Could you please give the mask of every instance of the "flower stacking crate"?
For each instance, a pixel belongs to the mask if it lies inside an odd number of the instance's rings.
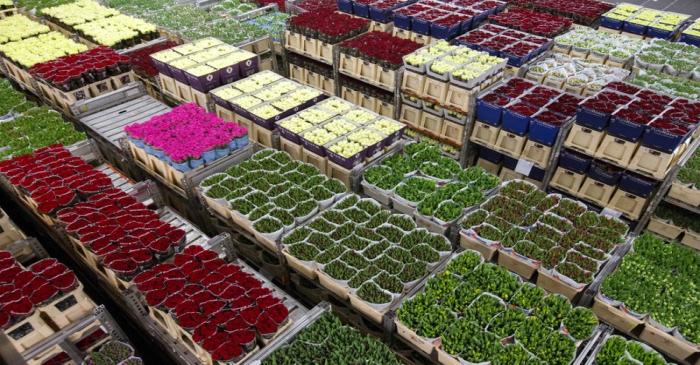
[[[446,103],[447,96],[449,85],[447,81],[436,79],[432,77],[426,77],[425,80],[422,95],[423,98],[433,101],[441,105],[445,105]]]
[[[457,146],[462,146],[464,142],[463,137],[465,129],[464,125],[447,120],[444,120],[442,130],[440,134],[441,138],[450,143]]]
[[[310,164],[314,166],[323,173],[326,174],[327,164],[327,157],[317,154],[310,150],[305,146],[302,151],[302,157],[301,161]]]
[[[13,243],[18,240],[25,238],[24,234],[20,231],[10,219],[8,215],[0,209],[0,249],[5,249],[9,244]]]
[[[544,145],[532,140],[528,140],[524,146],[523,151],[521,155],[521,159],[532,162],[536,166],[542,169],[546,169],[549,163],[552,151],[552,147]]]
[[[621,189],[617,189],[613,195],[610,201],[607,205],[607,208],[620,212],[629,219],[635,221],[639,219],[647,203],[648,199],[645,197],[638,196],[632,193],[627,192]]]
[[[158,76],[158,80],[161,92],[165,93],[172,97],[176,97],[177,95],[176,80],[169,76],[160,73]]]
[[[425,85],[427,77],[423,75],[410,70],[405,70],[402,76],[402,80],[401,91],[410,95],[420,97],[424,97],[423,92]]]
[[[587,155],[592,156],[595,154],[605,134],[605,132],[592,129],[576,123],[575,122],[565,140],[564,145]]]
[[[647,319],[643,330],[639,336],[640,340],[658,349],[667,354],[671,357],[679,360],[685,363],[688,363],[689,359],[697,358],[696,356],[700,350],[697,345],[676,336],[672,333],[667,332],[666,330],[658,327]],[[698,360],[695,360],[695,365],[697,365]]]
[[[29,74],[26,70],[17,66],[9,60],[3,57],[2,60],[9,77],[19,84],[23,88],[31,92],[36,93],[37,91],[35,87],[35,81],[34,77]]]
[[[415,128],[420,128],[423,113],[422,109],[418,109],[404,104],[402,106],[399,120],[404,123]]]
[[[606,135],[599,146],[594,155],[597,158],[611,163],[624,168],[628,167],[633,156],[639,146],[639,142],[633,142],[610,135]]]
[[[498,136],[499,136],[500,128],[492,126],[492,125],[478,121],[475,121],[470,140],[483,145],[493,148],[492,146],[495,146]]]
[[[292,64],[289,64],[289,77],[293,80],[302,83],[304,83],[307,77],[307,74],[308,70],[300,66]]]
[[[303,53],[302,36],[301,34],[287,30],[285,30],[284,35],[284,48],[294,51],[298,53]]]
[[[686,149],[689,144],[685,143],[677,148],[673,153],[664,153],[648,147],[640,146],[636,153],[631,160],[629,164],[629,169],[657,180],[663,180],[670,170]]]
[[[578,196],[585,200],[590,201],[601,207],[607,207],[616,188],[615,186],[606,184],[591,178],[587,177],[579,190]]]
[[[473,229],[461,229],[459,234],[460,238],[460,246],[465,249],[469,250],[469,249],[477,251],[483,256],[486,261],[492,261],[499,252],[500,242],[486,240],[479,237]]]
[[[505,130],[501,129],[498,135],[496,142],[494,146],[496,150],[504,154],[517,159],[521,156],[524,147],[527,140],[527,136],[520,136]]]
[[[644,321],[627,312],[622,304],[606,297],[603,294],[599,293],[595,296],[592,308],[597,317],[605,322],[610,324],[620,331],[629,335],[636,331],[637,327],[644,326]]]
[[[2,336],[6,337],[7,341],[17,352],[22,353],[34,346],[40,343],[54,334],[54,331],[50,324],[43,319],[39,310],[35,310],[33,314],[26,318],[3,330]]]
[[[441,130],[442,130],[443,118],[429,113],[423,112],[421,116],[419,127],[424,130],[429,132],[436,136],[440,134]]]
[[[672,184],[670,189],[668,193],[668,197],[676,200],[681,201],[691,206],[696,207],[700,207],[700,190],[694,188],[693,184],[685,184],[677,180],[675,180]]]
[[[537,280],[536,285],[544,289],[548,292],[555,293],[563,295],[573,302],[579,295],[582,292],[586,289],[587,285],[581,284],[574,286],[561,279],[558,274],[540,267],[538,270]]]
[[[585,175],[564,168],[560,166],[556,169],[550,182],[550,186],[568,193],[574,196],[579,196],[579,192],[581,188],[583,182],[586,177]]]
[[[681,238],[681,243],[697,250],[700,250],[700,233],[698,233],[690,229],[687,229],[684,234],[682,240]]]
[[[82,283],[79,283],[77,287],[70,292],[63,295],[45,306],[40,307],[39,311],[52,321],[59,328],[64,328],[81,319],[93,311],[96,305],[84,292]]]
[[[511,250],[500,248],[499,247],[497,261],[499,266],[502,266],[528,280],[532,278],[539,268],[541,263],[518,254]]]
[[[302,155],[303,147],[299,144],[293,142],[281,136],[280,141],[280,150],[288,153],[294,159],[300,161],[302,160]]]
[[[440,346],[440,338],[428,339],[418,335],[412,330],[403,324],[396,317],[394,320],[399,337],[411,344],[418,349],[424,353],[432,358],[433,351]]]
[[[663,219],[656,216],[652,216],[646,229],[654,233],[664,237],[670,240],[676,240],[684,232],[683,228],[676,226],[672,221]]]

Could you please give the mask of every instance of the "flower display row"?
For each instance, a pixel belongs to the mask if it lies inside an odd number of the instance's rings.
[[[641,68],[664,72],[672,75],[695,80],[700,81],[700,66],[698,66],[697,61],[700,57],[700,48],[695,46],[689,45],[683,43],[671,42],[659,39],[648,42],[650,46],[642,48],[640,52],[635,55],[635,65]]]
[[[591,338],[598,324],[598,320],[591,310],[583,307],[573,307],[564,296],[546,293],[543,289],[524,282],[501,267],[485,262],[477,252],[468,250],[452,258],[445,270],[430,278],[421,292],[402,303],[397,312],[397,324],[400,333],[405,330],[405,337],[411,336],[423,345],[426,351],[431,352],[438,341],[437,353],[441,363],[488,363],[496,365],[541,363],[556,364],[567,364],[573,361],[582,342]]]
[[[140,357],[135,356],[134,349],[129,344],[116,340],[112,340],[100,346],[98,350],[91,351],[84,360],[85,365],[100,365],[110,363],[121,365],[143,365],[144,363]]]
[[[700,103],[681,98],[676,98],[629,84],[620,82],[614,82],[581,104],[577,113],[577,123],[598,130],[606,130],[608,134],[631,142],[641,141],[641,144],[665,153],[671,153],[687,138],[700,121]]]
[[[24,15],[20,14],[17,14],[0,19],[0,44],[19,41],[26,38],[49,32],[50,28],[47,26],[30,19]]]
[[[548,146],[554,145],[561,128],[576,115],[577,106],[583,99],[545,86],[539,86],[530,81],[519,78],[512,78],[499,87],[477,99],[476,116],[477,120],[495,126],[499,126],[504,130],[522,136],[527,134],[529,139]]]
[[[78,43],[68,38],[59,32],[52,31],[18,41],[10,42],[0,45],[0,54],[3,54],[5,58],[23,68],[28,69],[36,64],[46,62],[66,55],[70,55],[82,52],[88,49],[84,44]]]
[[[519,6],[532,7],[537,10],[560,15],[572,18],[575,22],[580,24],[589,25],[596,21],[604,13],[611,9],[613,5],[607,2],[596,0],[580,0],[575,2],[564,0],[509,0],[509,2]]]
[[[682,25],[690,19],[690,15],[652,9],[637,5],[626,3],[621,3],[603,15],[601,19],[601,26],[614,29],[620,29],[626,32],[657,38],[669,39],[678,33]]]
[[[532,64],[528,69],[526,76],[529,79],[538,81],[551,86],[559,85],[557,87],[573,94],[583,95],[587,95],[595,93],[605,87],[608,83],[625,80],[630,75],[630,71],[622,68],[603,65],[599,63],[585,60],[558,53],[554,53],[552,56]]]
[[[672,329],[687,341],[693,344],[700,343],[700,330],[698,318],[700,307],[698,285],[700,256],[696,250],[688,247],[667,242],[656,236],[647,233],[640,236],[633,242],[633,250],[623,257],[622,264],[603,281],[599,295],[596,300],[602,300],[616,306],[623,305],[628,313],[634,313],[640,317],[649,315],[654,327]]]
[[[566,33],[555,38],[555,50],[566,53],[570,53],[578,57],[584,57],[588,55],[594,56],[604,62],[606,58],[619,64],[624,64],[643,48],[646,42],[621,35],[596,30],[586,27],[576,26]]]
[[[171,316],[180,328],[190,333],[194,342],[210,355],[212,360],[224,362],[238,362],[257,348],[257,338],[268,340],[276,336],[289,322],[289,310],[276,291],[268,287],[257,276],[239,265],[227,262],[219,257],[217,253],[195,245],[187,247],[182,253],[176,254],[173,261],[156,265],[135,277],[134,281],[139,291],[145,296],[147,303]]]
[[[633,363],[666,365],[671,363],[667,362],[657,351],[645,344],[634,340],[629,340],[621,336],[613,335],[606,339],[599,351],[595,356],[595,364],[604,365],[613,365],[623,363]]]
[[[421,0],[395,11],[393,15],[395,27],[401,28],[440,39],[451,39],[458,35],[475,28],[488,16],[504,9],[505,3],[493,0],[479,1],[449,1]]]
[[[173,78],[177,81],[202,92],[206,92],[248,76],[258,71],[258,57],[254,53],[226,44],[215,38],[206,38],[151,54],[151,58],[155,66],[162,75]]]
[[[211,9],[213,12],[217,12],[224,16],[238,16],[244,13],[250,12],[258,7],[253,3],[243,1],[239,0],[224,0],[214,5]]]
[[[325,313],[315,321],[300,331],[287,345],[276,350],[262,361],[261,365],[292,364],[311,364],[320,359],[332,359],[332,361],[352,363],[358,359],[362,359],[368,363],[388,365],[400,365],[401,363],[396,354],[391,351],[389,347],[371,336],[365,335],[352,327],[345,325],[334,315],[330,313]]]
[[[403,39],[395,37],[388,33],[377,31],[373,31],[345,41],[340,44],[340,52],[355,55],[372,63],[378,64],[383,67],[393,70],[397,69],[402,66],[404,56],[420,48],[422,45],[407,39]]]
[[[112,187],[112,181],[106,174],[94,168],[79,157],[74,156],[61,145],[55,145],[39,149],[32,154],[19,156],[0,162],[0,171],[12,185],[20,187],[26,191],[28,196],[37,204],[37,210],[44,214],[52,214],[61,208],[70,206],[82,199]]]
[[[696,46],[700,46],[700,19],[695,19],[687,28],[683,30],[680,37],[680,41]]]
[[[256,153],[249,159],[238,165],[232,167],[223,173],[213,175],[205,179],[199,187],[209,206],[227,218],[231,217],[245,228],[255,232],[273,242],[285,232],[289,231],[306,220],[322,208],[329,206],[346,190],[344,185],[338,180],[328,178],[311,165],[294,160],[285,152],[266,149]]]
[[[115,16],[94,21],[74,26],[74,29],[81,35],[95,43],[108,46],[117,49],[122,49],[131,47],[150,40],[158,38],[159,34],[156,26],[143,20],[126,15],[121,14]]]
[[[353,17],[344,13],[333,11],[316,11],[312,12],[307,12],[296,15],[289,19],[288,29],[293,32],[312,38],[317,38],[326,43],[334,44],[353,37],[365,32],[369,29],[369,21],[365,19]]]
[[[439,148],[424,142],[420,142],[404,146],[404,151],[383,160],[381,164],[368,168],[363,177],[363,186],[381,190],[390,198],[395,209],[408,214],[422,217],[446,229],[449,225],[457,220],[470,208],[483,202],[488,191],[496,187],[500,180],[494,175],[488,173],[479,167],[473,167],[463,170],[454,159],[443,156]]]
[[[282,136],[291,142],[303,145],[308,150],[322,157],[326,156],[333,162],[347,169],[351,169],[362,162],[367,158],[373,157],[385,147],[390,146],[399,139],[403,134],[405,127],[402,123],[386,118],[363,108],[358,108],[339,98],[333,97],[303,111],[276,123]]]
[[[471,48],[488,52],[493,55],[499,57],[507,58],[509,65],[519,67],[537,56],[549,48],[551,43],[551,39],[533,35],[494,24],[487,24],[458,37],[456,41],[461,44],[464,44]]]
[[[130,71],[131,65],[129,57],[119,54],[111,48],[105,47],[99,47],[73,55],[61,57],[54,60],[34,65],[29,71],[34,77],[47,83],[58,89],[66,92],[78,89],[86,86]]]
[[[44,16],[49,20],[68,29],[73,29],[78,25],[121,14],[117,10],[106,7],[92,0],[77,0],[74,2],[40,9],[40,14]]]
[[[393,214],[371,199],[363,199],[353,194],[342,199],[331,208],[318,215],[306,224],[292,231],[283,237],[283,253],[296,263],[294,267],[310,276],[318,276],[324,286],[342,298],[349,299],[353,307],[367,309],[367,313],[382,314],[409,290],[446,256],[453,249],[445,237],[417,227],[415,222],[408,216]]]
[[[14,89],[8,80],[1,80],[0,85],[0,116],[12,115],[12,119],[3,121],[0,125],[0,160],[29,153],[37,149],[57,143],[67,145],[71,145],[86,138],[85,134],[76,131],[71,124],[66,122],[60,114],[46,107],[38,107],[33,102],[27,101],[24,95]]]
[[[326,98],[324,94],[319,90],[282,77],[271,71],[263,71],[244,79],[211,91],[216,103],[224,108],[232,111],[240,117],[251,120],[258,125],[269,130],[275,129],[275,122],[297,113],[309,107]]]
[[[178,171],[185,172],[224,157],[248,144],[248,132],[246,128],[236,123],[224,121],[213,114],[192,103],[188,103],[173,108],[170,112],[155,116],[145,122],[126,126],[125,131],[131,143],[159,159],[163,160]]]
[[[490,22],[532,34],[550,38],[554,37],[568,30],[572,23],[568,18],[518,7],[514,7],[505,12],[489,16]]]
[[[645,88],[651,89],[659,92],[678,97],[693,100],[700,100],[700,80],[691,80],[652,70],[641,70],[628,82],[630,83]]]
[[[244,29],[248,28],[257,29],[259,33],[269,35],[272,40],[277,43],[282,43],[284,31],[286,29],[286,25],[290,16],[289,14],[281,12],[271,12],[269,13],[255,17],[242,23]],[[260,37],[254,38],[259,39]]]
[[[497,194],[488,200],[477,210],[469,214],[460,222],[467,236],[477,238],[480,244],[498,248],[501,255],[518,255],[536,269],[543,270],[563,281],[568,285],[577,288],[591,283],[602,266],[611,256],[616,247],[623,243],[628,227],[619,220],[598,214],[589,210],[582,203],[554,194],[547,194],[538,190],[532,185],[519,180],[506,183]]]
[[[118,188],[110,188],[89,197],[85,201],[60,210],[57,214],[58,219],[65,227],[66,232],[98,257],[104,266],[112,271],[120,278],[128,282],[136,275],[149,268],[157,262],[163,261],[184,248],[186,241],[186,232],[160,219],[158,213],[148,208],[128,194]]]
[[[7,251],[0,251],[0,302],[0,328],[6,329],[32,315],[35,311],[77,288],[80,284],[75,274],[65,265],[52,258],[42,259],[25,268]]]

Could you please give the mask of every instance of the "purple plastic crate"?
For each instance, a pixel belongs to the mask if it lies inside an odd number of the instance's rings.
[[[219,76],[221,85],[229,84],[241,78],[240,75],[240,64],[235,64],[219,70]]]
[[[154,66],[158,71],[158,72],[167,76],[172,77],[172,75],[170,69],[167,64],[157,60],[151,57],[150,59]]]
[[[370,5],[369,8],[369,18],[375,21],[382,23],[386,23],[391,21],[392,12],[392,8],[381,9]]]
[[[234,110],[234,108],[228,101],[221,98],[212,93],[211,95],[213,100],[215,104],[220,106],[226,109],[230,110]]]
[[[621,177],[618,187],[622,190],[640,197],[646,198],[651,194],[658,184],[658,182],[641,176],[628,171],[625,171]]]
[[[245,78],[249,76],[258,72],[259,60],[257,55],[250,58],[239,63],[239,68],[240,78]]]
[[[304,148],[305,148],[313,153],[318,155],[322,157],[326,157],[326,150],[323,146],[317,145],[311,142],[304,138],[300,138],[300,141]]]
[[[431,24],[430,20],[419,19],[417,18],[413,18],[411,28],[414,32],[425,35],[430,35]]]
[[[189,84],[188,78],[187,77],[185,71],[175,67],[168,65],[171,74],[174,79],[185,84]]]
[[[277,124],[276,126],[278,131],[279,131],[281,136],[286,139],[293,143],[297,144],[301,144],[300,143],[301,138],[295,133],[288,130],[282,127]]]
[[[664,30],[652,27],[649,27],[647,30],[646,35],[649,37],[664,39],[669,39],[675,34],[675,30],[670,31],[668,30]]]
[[[218,70],[211,73],[200,76],[196,76],[189,73],[185,72],[189,85],[193,88],[201,92],[208,92],[220,86],[221,84],[219,77],[219,73]]]
[[[329,149],[326,149],[327,157],[334,163],[346,169],[350,170],[360,163],[366,157],[367,149],[361,151],[355,155],[348,158],[346,158],[333,152]]]

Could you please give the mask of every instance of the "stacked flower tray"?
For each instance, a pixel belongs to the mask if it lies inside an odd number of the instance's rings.
[[[617,6],[603,15],[601,19],[601,27],[613,31],[621,32],[623,34],[635,37],[648,39],[651,38],[659,38],[671,40],[676,38],[685,24],[689,21],[690,15],[657,10],[627,3],[617,4]]]
[[[343,99],[361,107],[369,110],[386,117],[396,119],[400,105],[397,104],[397,99],[393,92],[376,88],[358,80],[343,76],[339,78],[340,84],[340,95]]]
[[[647,70],[659,71],[674,76],[685,79],[700,80],[700,69],[696,61],[700,55],[700,48],[680,42],[673,42],[657,39],[648,42],[648,46],[643,48],[639,53],[635,55],[635,66]]]
[[[216,114],[221,118],[228,121],[235,121],[244,125],[248,128],[250,137],[255,142],[270,147],[276,147],[276,140],[272,137],[277,134],[275,123],[314,105],[327,97],[320,90],[306,86],[283,77],[271,71],[263,71],[244,79],[216,89],[211,92],[215,105]]]
[[[379,115],[363,108],[356,107],[349,103],[338,98],[333,97],[290,117],[277,122],[284,147],[293,157],[312,164],[330,176],[345,176],[356,167],[381,156],[387,148],[392,147],[402,136],[405,128],[403,124]]]
[[[379,163],[367,169],[363,175],[362,185],[364,193],[386,206],[414,218],[419,226],[426,228],[430,231],[452,237],[456,231],[456,222],[466,213],[485,200],[487,195],[499,184],[498,176],[487,173],[479,167],[474,166],[463,170],[455,160],[442,154],[438,147],[424,142],[405,144],[401,152],[386,157]]]
[[[73,114],[71,107],[80,101],[84,101],[121,88],[135,81],[135,77],[129,57],[121,55],[110,48],[104,47],[99,47],[73,55],[61,57],[54,60],[34,65],[29,70],[30,75],[34,77],[40,93],[46,100],[66,114]]]
[[[159,73],[158,77],[161,89],[167,95],[183,102],[193,102],[205,108],[208,106],[208,92],[220,86],[225,85],[258,72],[259,62],[259,57],[255,54],[227,44],[215,38],[205,38],[152,54],[151,58]]]
[[[546,292],[505,269],[489,262],[485,262],[477,251],[467,250],[450,258],[448,264],[422,284],[421,290],[403,302],[396,312],[395,322],[399,338],[408,343],[441,364],[454,365],[469,363],[490,363],[515,364],[521,361],[565,364],[573,362],[579,355],[586,352],[586,344],[593,340],[598,328],[599,321],[590,309],[583,307],[575,307],[563,296]]]
[[[0,20],[0,28],[3,36],[0,40],[0,52],[7,75],[23,87],[33,92],[37,92],[34,77],[27,72],[31,67],[39,63],[53,60],[62,56],[74,54],[88,50],[88,46],[70,39],[62,33],[29,18],[23,15],[18,14]]]
[[[409,40],[395,37],[383,32],[373,31],[345,41],[338,45],[340,54],[336,67],[340,73],[387,91],[395,93],[399,86],[402,61],[402,57],[420,48],[420,44]]]
[[[450,255],[452,247],[444,236],[417,227],[414,221],[408,216],[396,214],[384,209],[372,199],[363,199],[353,194],[342,199],[326,210],[317,215],[304,225],[295,229],[282,238],[283,253],[292,268],[311,280],[315,280],[341,300],[348,301],[352,307],[378,324],[384,323],[386,313],[410,291],[433,269]]]
[[[516,172],[537,180],[542,180],[552,158],[553,150],[556,143],[570,126],[576,113],[577,106],[583,99],[545,86],[541,86],[520,78],[512,78],[493,90],[479,97],[476,102],[476,120],[469,139],[493,152],[483,151],[482,157],[493,163],[504,163],[505,169],[501,170],[500,177],[505,178]],[[517,167],[512,165],[522,165]]]
[[[643,41],[625,36],[602,31],[580,26],[575,26],[568,32],[559,36],[554,39],[553,51],[569,55],[575,58],[585,59],[592,62],[602,64],[613,67],[629,68],[635,55],[647,44]]]
[[[541,287],[551,292],[561,294],[572,300],[578,300],[579,295],[591,284],[625,241],[628,226],[622,221],[590,211],[583,203],[563,197],[558,194],[547,194],[537,189],[533,184],[520,180],[504,182],[498,193],[482,204],[480,208],[466,215],[461,222],[460,243],[464,248],[476,250],[488,260],[497,260],[498,264],[520,275],[527,280],[533,279]]]
[[[623,257],[619,266],[603,281],[593,304],[593,310],[598,317],[610,324],[620,331],[651,345],[679,362],[693,364],[697,363],[699,341],[697,319],[698,312],[697,293],[697,263],[700,257],[697,250],[664,240],[651,234],[643,234],[635,239],[632,250]],[[679,283],[690,283],[689,287]],[[688,310],[676,310],[681,307]]]
[[[509,0],[516,5],[535,9],[535,10],[567,17],[573,19],[577,24],[590,25],[600,18],[602,14],[613,8],[613,5],[607,2],[596,0],[580,0],[575,2],[555,0]]]
[[[401,85],[402,107],[400,120],[418,131],[451,144],[459,148],[463,145],[465,124],[473,111],[474,99],[477,94],[502,78],[507,60],[492,56],[485,52],[475,51],[465,46],[452,46],[443,40],[432,45],[424,47],[404,57],[404,72]]]
[[[213,113],[209,113],[195,104],[190,103],[181,105],[163,114],[157,115],[142,123],[127,125],[124,129],[127,135],[129,150],[133,159],[146,169],[153,172],[165,181],[182,188],[184,174],[193,171],[201,171],[208,165],[237,152],[245,148],[249,141],[247,129],[239,124],[222,120]]]
[[[293,159],[285,152],[266,149],[252,155],[250,159],[231,167],[224,172],[211,175],[202,181],[197,189],[203,203],[222,220],[230,220],[257,238],[255,239],[271,252],[279,252],[277,242],[283,233],[288,232],[309,219],[320,210],[325,209],[339,199],[347,190],[340,181],[328,178],[313,166]]]
[[[8,251],[0,251],[0,265],[2,293],[0,300],[3,304],[0,314],[0,327],[9,344],[20,354],[46,340],[55,333],[81,320],[92,312],[96,305],[85,293],[75,274],[67,267],[53,258],[40,260],[28,266],[21,265]]]
[[[489,16],[504,10],[506,6],[505,2],[492,0],[480,1],[448,1],[420,0],[410,5],[394,11],[394,35],[410,39],[423,44],[427,44],[440,39],[452,39],[461,34],[477,27]]]
[[[616,82],[607,85],[601,92],[588,98],[578,106],[576,120],[564,142],[565,147],[578,153],[570,152],[563,156],[552,182],[555,187],[601,206],[617,210],[632,220],[638,219],[654,189],[685,151],[698,123],[697,110],[700,104],[686,99],[672,97],[624,83]]]

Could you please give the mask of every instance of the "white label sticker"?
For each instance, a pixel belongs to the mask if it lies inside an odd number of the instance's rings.
[[[611,216],[617,218],[619,218],[622,214],[622,213],[616,210],[609,208],[604,208],[601,212],[602,215]]]
[[[528,177],[534,165],[534,163],[525,160],[519,159],[515,169],[515,172],[522,174]]]

